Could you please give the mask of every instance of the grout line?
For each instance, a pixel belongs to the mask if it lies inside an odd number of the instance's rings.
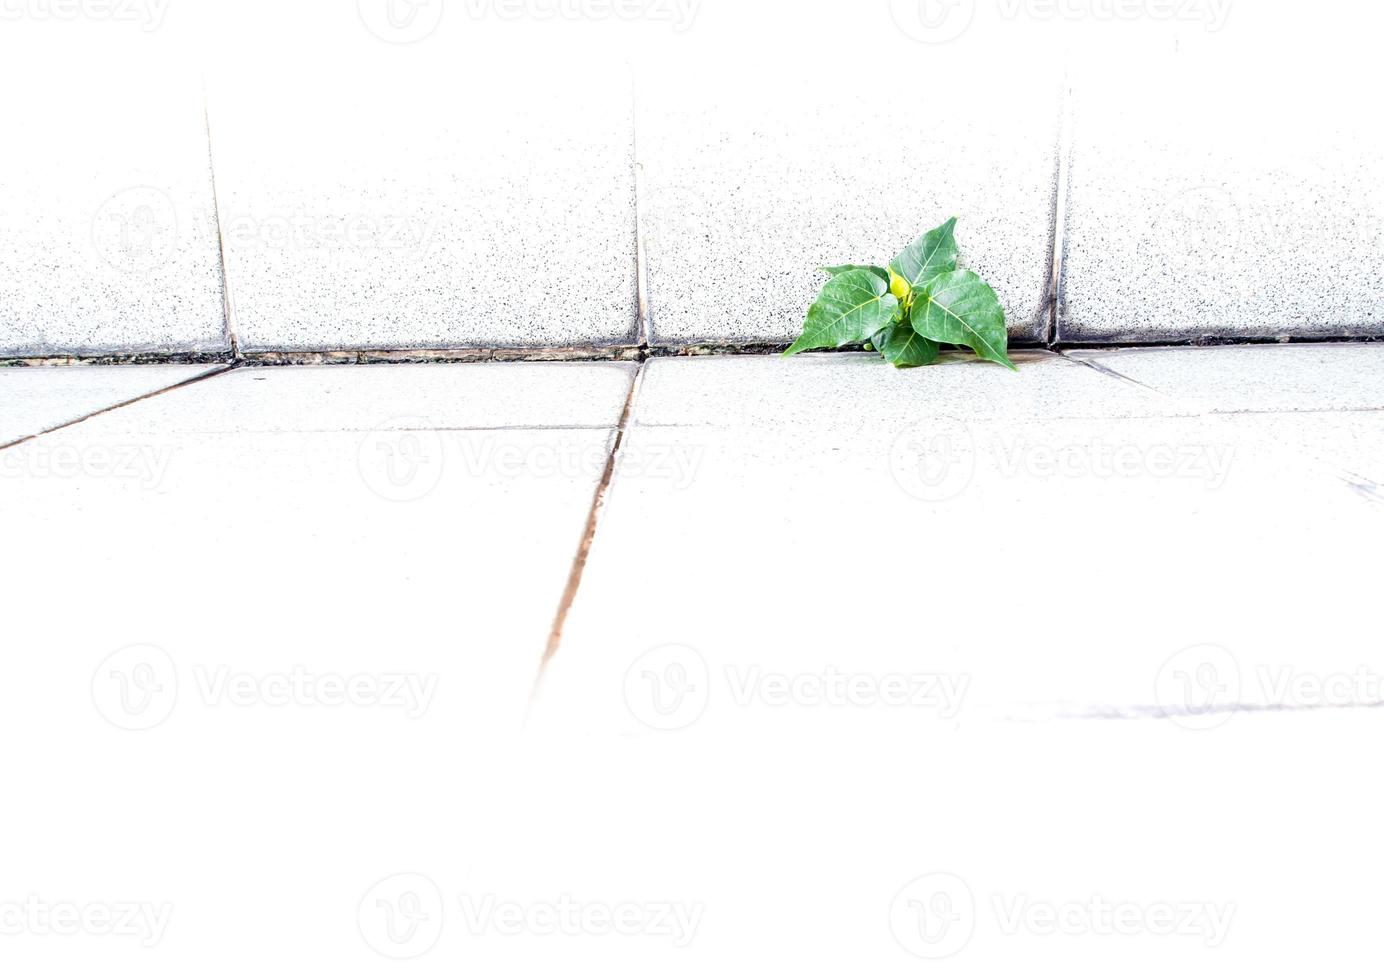
[[[559,363],[641,362],[649,358],[766,355],[782,353],[789,343],[704,342],[684,345],[551,348],[482,348],[261,352],[240,352],[235,362],[266,367],[327,364],[444,363]],[[1340,335],[1290,338],[1229,338],[1216,342],[1206,340],[1094,341],[1063,341],[1050,345],[1021,342],[1010,344],[1011,351],[1057,352],[1110,351],[1145,349],[1169,349],[1382,343],[1384,336]],[[10,355],[0,356],[0,367],[99,366],[167,364],[225,364],[227,353],[185,352],[146,352],[127,354],[100,354]],[[856,348],[846,347],[823,354],[859,352]]]
[[[91,419],[179,389],[236,370],[237,364],[222,364],[216,368],[175,384],[140,395],[115,404],[98,409],[80,417],[1,445],[0,452],[39,438],[80,424]]]
[[[223,328],[233,361],[240,360],[240,349],[233,292],[228,268],[226,238],[221,218],[220,194],[216,176],[209,110],[209,100],[204,77],[203,82],[203,105],[209,169],[211,181],[214,223],[217,235],[223,295]]]
[[[652,334],[652,309],[649,288],[647,243],[644,234],[644,207],[647,199],[643,168],[639,156],[639,106],[637,88],[637,75],[631,78],[632,171],[635,208],[636,280],[636,293],[638,313],[637,344],[641,350],[647,350]]]
[[[558,653],[568,617],[582,583],[585,571],[613,481],[644,375],[644,364],[641,363],[635,373],[619,420],[603,474],[595,491],[579,548],[574,560],[552,627],[531,693],[530,708],[539,693],[547,668]]]
[[[1171,338],[1140,340],[1098,339],[1080,340],[1059,340],[1054,346],[1055,350],[1092,351],[1115,351],[1127,349],[1172,348],[1207,348],[1249,346],[1281,346],[1323,344],[1364,344],[1384,341],[1384,333],[1312,336],[1295,336],[1219,337],[1212,335],[1193,338]],[[1378,330],[1377,326],[1368,329]]]
[[[1058,152],[1052,238],[1052,254],[1050,259],[1049,304],[1047,323],[1047,345],[1051,347],[1060,341],[1068,209],[1073,139],[1073,97],[1069,72],[1064,71],[1061,86],[1059,114]]]

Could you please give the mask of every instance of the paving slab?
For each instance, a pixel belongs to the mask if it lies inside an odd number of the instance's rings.
[[[211,127],[239,336],[246,350],[582,346],[633,342],[637,312],[632,96],[628,69],[565,31],[561,18],[536,33],[482,8],[431,3],[398,17],[393,4],[367,0],[323,12],[260,1],[223,6],[213,19],[223,53],[209,70]],[[245,73],[246,60],[277,65],[274,73]],[[546,66],[540,74],[513,70],[526,61]],[[491,98],[461,97],[483,91]]]
[[[1137,348],[1100,351],[1070,351],[1067,356],[1109,369],[1168,396],[1187,402],[1201,411],[1220,413],[1262,412],[1269,413],[1384,410],[1384,387],[1378,376],[1384,368],[1384,344],[1322,343],[1311,344],[1199,347]]]
[[[207,365],[72,366],[0,368],[0,446],[75,421],[93,413],[178,384],[218,369]]]
[[[1061,81],[1046,46],[994,24],[979,22],[956,44],[930,44],[908,32],[922,24],[907,4],[862,6],[837,0],[792,6],[709,0],[698,5],[696,29],[667,36],[639,52],[637,90],[641,202],[653,339],[667,345],[702,341],[785,342],[795,337],[824,279],[818,268],[850,262],[887,263],[919,235],[956,215],[963,262],[995,285],[1017,340],[1045,337],[1056,188]],[[932,101],[926,122],[899,123],[900,93],[916,89],[919,72],[965,80],[957,97]],[[1025,84],[1005,84],[973,67],[977,56],[1003,61]]]
[[[10,775],[17,792],[44,805],[10,809],[5,832],[27,841],[24,859],[12,850],[4,900],[170,902],[174,923],[153,949],[134,942],[7,943],[7,964],[28,975],[54,969],[80,976],[99,960],[112,976],[186,976],[233,932],[246,940],[216,954],[224,968],[240,973],[267,959],[348,976],[375,975],[385,923],[370,896],[379,881],[416,868],[461,867],[506,815],[507,747],[515,738],[607,455],[612,426],[623,406],[633,367],[526,364],[238,369],[0,452],[7,554],[26,556],[0,572],[5,607],[24,612],[6,621],[0,738],[29,747]],[[492,396],[513,391],[510,413]]]
[[[617,477],[560,653],[546,678],[544,703],[558,725],[634,732],[664,723],[659,707],[682,702],[712,731],[814,730],[812,712],[775,711],[763,683],[883,685],[920,672],[935,680],[926,711],[869,714],[881,732],[910,731],[925,720],[949,725],[1002,719],[1199,714],[1198,688],[1177,687],[1189,677],[1216,697],[1259,706],[1292,704],[1296,681],[1345,684],[1348,703],[1371,702],[1369,690],[1346,680],[1360,666],[1384,673],[1384,662],[1362,645],[1371,585],[1363,570],[1384,536],[1379,502],[1295,451],[1219,419],[1171,414],[1144,401],[1139,387],[1098,373],[1074,374],[1047,361],[1016,376],[975,364],[900,374],[880,365],[879,386],[857,385],[856,412],[876,418],[873,426],[819,427],[811,387],[782,383],[794,370],[781,360],[765,358],[651,364],[626,443],[636,478]],[[699,371],[699,386],[717,369],[738,378],[758,369],[757,397],[779,415],[729,408],[720,425],[643,425],[675,414],[660,394],[678,387],[658,375]],[[1019,410],[967,419],[937,377],[949,370],[970,373],[975,392]],[[653,682],[680,677],[706,699],[680,701]],[[626,570],[636,566],[646,580],[638,604],[628,604]],[[676,480],[647,478],[653,459],[678,460]],[[1092,419],[1091,405],[1124,399],[1124,408]],[[1022,413],[1031,404],[1057,415]]]
[[[6,14],[0,38],[0,87],[25,97],[5,99],[0,108],[0,128],[7,136],[0,162],[0,355],[100,354],[114,352],[228,352],[212,178],[196,47],[190,40],[186,10],[167,4],[106,5],[89,16],[75,8],[27,3]]]
[[[1336,472],[1365,487],[1384,485],[1384,389],[1375,378],[1384,364],[1384,345],[1334,343],[1196,348],[1135,349],[1068,353],[1070,357],[1120,374],[1189,408],[1219,416],[1225,429],[1259,437],[1263,442],[1292,447],[1327,471]]]
[[[1118,41],[1076,65],[1063,292],[1059,334],[1062,339],[1117,342],[1229,337],[1246,338],[1376,336],[1384,323],[1384,302],[1377,256],[1384,245],[1384,200],[1379,131],[1359,125],[1358,112],[1338,93],[1369,86],[1368,56],[1382,21],[1376,8],[1329,0],[1306,22],[1279,0],[1236,8],[1219,31],[1190,30],[1159,51],[1134,53]],[[1261,57],[1264,50],[1329,42],[1337,53],[1331,72],[1281,73]],[[1292,143],[1282,141],[1275,121],[1291,117],[1301,124]]]
[[[1157,970],[1211,979],[1229,967],[1251,974],[1320,963],[1342,967],[1371,956],[1369,921],[1380,907],[1368,884],[1381,859],[1358,840],[1368,836],[1370,788],[1358,777],[1357,746],[1378,737],[1382,721],[1377,712],[1315,712],[1237,717],[1213,732],[1188,731],[1170,722],[1028,725],[968,732],[933,730],[889,737],[860,724],[861,708],[822,705],[814,735],[771,729],[707,739],[694,730],[599,738],[568,735],[524,784],[512,827],[532,844],[503,870],[486,861],[471,875],[440,877],[446,884],[527,899],[556,894],[653,898],[682,907],[697,926],[685,944],[675,934],[557,942],[552,936],[453,933],[479,964],[548,969],[590,962],[617,976],[700,976],[727,968],[815,977],[857,972],[901,978],[937,971],[974,978],[1030,972],[1098,978],[1127,967],[1131,953]]]

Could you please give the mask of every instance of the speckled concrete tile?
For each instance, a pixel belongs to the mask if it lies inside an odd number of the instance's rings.
[[[66,424],[101,410],[177,384],[217,369],[209,366],[156,365],[152,366],[80,366],[0,368],[0,445]]]
[[[169,434],[302,432],[306,425],[319,432],[388,432],[538,428],[603,429],[618,425],[636,367],[625,363],[519,363],[515,364],[436,364],[325,366],[243,367],[207,382],[216,386],[214,399],[202,392],[178,393],[132,406],[102,421],[106,428],[128,432],[153,431]]]
[[[740,356],[654,359],[647,363],[634,418],[642,425],[701,425],[735,427],[867,428],[941,416],[970,420],[1007,419],[1115,418],[1194,414],[1194,410],[1132,384],[1124,384],[1056,354],[1036,351],[1017,354],[1018,374],[959,355],[927,368],[900,372],[870,353],[825,353],[780,357]]]
[[[1362,124],[1359,95],[1375,88],[1372,45],[1384,22],[1377,6],[1333,2],[1316,6],[1310,18],[1276,4],[1276,18],[1251,5],[1238,4],[1225,31],[1158,58],[1130,59],[1115,72],[1103,63],[1075,73],[1074,124],[1061,338],[1115,342],[1204,337],[1369,336],[1384,332],[1384,276],[1377,258],[1384,249],[1384,144],[1378,127]],[[1332,49],[1331,72],[1282,70],[1264,50]],[[1291,120],[1291,138],[1285,137],[1284,120]]]
[[[637,322],[632,96],[628,69],[523,25],[469,20],[460,4],[415,43],[389,44],[354,4],[307,10],[253,1],[228,11],[221,29],[237,41],[225,47],[235,57],[214,70],[210,104],[215,158],[239,335],[246,350],[573,346],[633,341]],[[441,5],[420,7],[414,25],[422,31]],[[275,65],[273,73],[245,72],[246,61]],[[517,66],[542,61],[543,72],[518,71]]]
[[[1242,429],[1257,436],[1264,443],[1293,449],[1305,458],[1312,460],[1320,472],[1336,474],[1365,492],[1384,501],[1384,411],[1323,411],[1250,414],[1227,417],[1226,424],[1232,429]]]
[[[1213,412],[1282,412],[1384,409],[1384,344],[1327,343],[1319,344],[1265,345],[1068,352],[1069,357],[1101,366],[1202,410]]]
[[[1094,715],[1149,716],[1182,709],[1172,674],[1224,648],[1245,671],[1244,704],[1283,704],[1266,675],[1347,676],[1363,661],[1384,678],[1384,659],[1361,650],[1358,637],[1368,634],[1373,582],[1358,570],[1384,543],[1384,505],[1296,451],[1219,416],[1134,415],[1118,409],[1107,415],[957,417],[954,390],[936,385],[927,369],[906,375],[915,390],[906,412],[888,371],[855,386],[859,413],[876,421],[856,428],[825,428],[815,421],[814,387],[763,380],[757,391],[782,414],[737,427],[703,424],[705,409],[693,408],[688,425],[637,425],[625,439],[632,473],[620,472],[612,488],[584,583],[544,689],[553,725],[628,734],[676,724],[675,691],[653,704],[647,678],[680,675],[705,710],[697,732],[825,736],[841,715],[783,709],[741,698],[748,676],[820,679],[829,671],[875,679],[922,672],[968,686],[964,706],[954,715],[934,700],[928,712],[862,712],[857,723],[884,737],[903,737],[926,725]],[[682,386],[650,376],[636,418],[674,419]],[[1030,375],[1090,407],[1092,377],[1055,367]],[[656,569],[637,604],[627,602],[630,567]],[[700,363],[668,361],[658,370],[704,375]],[[649,461],[676,460],[677,471],[659,480]],[[992,399],[1003,397],[1008,379],[998,375]],[[988,378],[983,365],[954,368]],[[1091,372],[1096,382],[1138,388]]]
[[[103,5],[135,14],[166,14],[153,29],[141,20],[41,16],[40,8],[5,19],[0,36],[0,85],[10,95],[0,102],[0,126],[6,145],[0,163],[0,355],[88,354],[154,351],[207,352],[226,350],[220,262],[198,63],[177,5]]]
[[[516,399],[512,415],[467,404],[471,378],[496,369],[514,377],[476,387],[517,391],[533,374],[527,366],[321,368],[334,379],[326,390],[292,368],[263,383],[240,371],[162,396],[205,425],[173,432],[151,400],[0,452],[0,513],[6,516],[5,555],[0,581],[7,617],[0,736],[9,745],[27,744],[6,775],[13,791],[46,803],[10,808],[5,828],[28,842],[5,871],[24,894],[170,902],[177,911],[152,960],[137,942],[21,942],[3,953],[7,967],[29,976],[57,967],[64,975],[188,976],[232,919],[256,938],[217,953],[223,967],[239,975],[270,958],[292,972],[366,978],[395,947],[373,928],[377,885],[394,874],[416,873],[447,884],[494,864],[501,879],[528,842],[506,836],[510,755],[612,438],[610,429],[560,429],[567,423],[614,417],[624,396],[605,383],[618,369],[588,367],[590,395],[574,380],[542,410],[548,428],[502,428],[536,421],[535,402]],[[277,431],[210,431],[239,416],[257,388],[276,394]],[[437,419],[433,429],[350,432],[358,421],[427,415]],[[452,976],[475,964],[467,943],[443,943],[433,963]],[[448,431],[444,425],[489,422],[488,431]],[[101,800],[101,833],[91,833],[93,798]]]
[[[849,262],[886,263],[917,236],[956,215],[962,261],[996,286],[1016,339],[1045,337],[1059,127],[1060,83],[1042,45],[1004,46],[1003,39],[981,29],[946,45],[919,44],[893,24],[887,4],[821,3],[783,6],[709,0],[701,5],[697,27],[646,56],[638,81],[638,152],[642,173],[641,198],[654,341],[667,345],[700,341],[783,342],[795,337],[823,279],[818,267]],[[910,94],[928,79],[954,79],[957,89],[918,108]],[[981,51],[986,62],[1004,61],[1004,74],[974,70]]]

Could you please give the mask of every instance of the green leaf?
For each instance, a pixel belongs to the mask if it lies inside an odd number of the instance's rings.
[[[897,298],[889,294],[887,281],[867,270],[859,269],[845,272],[831,279],[824,287],[808,313],[801,337],[785,352],[785,356],[812,349],[835,348],[868,340],[892,321],[899,305]]]
[[[847,272],[861,270],[868,271],[888,282],[890,275],[888,270],[877,266],[865,265],[840,265],[838,266],[823,267],[819,270],[834,278]]]
[[[915,290],[942,274],[955,271],[957,262],[957,247],[954,233],[957,220],[954,216],[941,226],[923,235],[896,257],[891,265],[891,269],[896,272]]]
[[[921,336],[907,323],[891,325],[878,335],[875,346],[889,362],[898,368],[911,368],[933,364],[939,356],[939,346],[933,341]]]
[[[1008,339],[1004,311],[993,289],[971,271],[956,271],[942,274],[928,283],[916,297],[911,312],[911,320],[914,330],[933,341],[970,347],[979,357],[1017,370],[1006,353]]]

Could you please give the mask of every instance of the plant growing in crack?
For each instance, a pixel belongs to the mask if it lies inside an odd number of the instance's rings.
[[[1007,354],[1008,335],[1004,311],[993,289],[972,271],[957,270],[956,217],[917,239],[894,259],[888,268],[864,265],[847,265],[823,268],[830,278],[809,310],[801,335],[785,354],[864,343],[900,369],[934,364],[943,344],[970,348],[978,357],[1017,370]]]

